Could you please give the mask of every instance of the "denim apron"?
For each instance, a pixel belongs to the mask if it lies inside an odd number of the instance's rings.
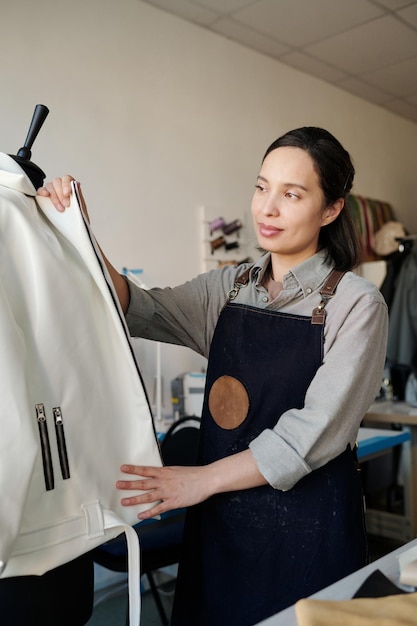
[[[216,495],[189,510],[186,526],[183,557],[180,564],[171,626],[251,626],[365,565],[367,554],[361,481],[355,452],[349,446],[342,454],[303,478],[291,490],[283,492],[268,485]],[[323,301],[310,318],[229,302],[220,314],[211,345],[201,427],[200,464],[206,464],[247,449],[250,442],[264,430],[275,426],[281,414],[291,408],[302,408],[307,389],[323,360],[324,308],[327,297],[332,296],[342,273],[333,273],[322,290]],[[237,285],[231,296],[236,295],[241,285]]]

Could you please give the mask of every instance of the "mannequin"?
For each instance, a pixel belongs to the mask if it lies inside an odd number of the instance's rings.
[[[70,562],[50,571],[41,576],[23,576],[0,579],[0,603],[2,615],[1,620],[2,626],[72,626],[82,626],[90,619],[93,606],[94,581],[93,560],[90,552]],[[19,165],[30,180],[36,190],[43,185],[45,174],[38,166],[31,161],[31,147],[49,112],[48,107],[37,104],[24,146],[18,150],[17,155],[10,155]]]
[[[46,118],[49,113],[49,109],[44,105],[38,104],[35,109],[29,130],[23,147],[19,149],[17,155],[10,155],[21,167],[30,179],[36,190],[44,184],[45,174],[37,165],[30,161],[31,157],[31,148]]]

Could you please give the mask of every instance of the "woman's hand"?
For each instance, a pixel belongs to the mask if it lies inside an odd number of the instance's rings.
[[[55,207],[59,212],[63,212],[70,204],[70,198],[72,191],[71,185],[72,181],[76,182],[78,193],[80,199],[83,212],[88,222],[90,222],[88,213],[86,203],[81,190],[81,186],[71,175],[66,175],[61,178],[58,177],[49,182],[43,187],[39,188],[37,191],[38,194],[45,197],[49,197]]]
[[[63,213],[70,203],[70,198],[72,191],[71,186],[71,182],[75,180],[72,176],[66,175],[61,178],[54,178],[53,180],[37,190],[38,194],[45,197],[49,197],[57,210]]]
[[[139,519],[146,519],[170,510],[191,506],[200,503],[217,493],[253,488],[268,483],[260,472],[251,451],[248,449],[203,466],[192,467],[174,466],[158,467],[123,465],[120,469],[126,473],[140,476],[138,480],[124,481],[119,481],[115,484],[119,489],[132,490],[138,490],[142,493],[121,500],[122,504],[126,506],[151,503],[158,500],[162,501],[145,512],[138,515]]]
[[[45,197],[49,197],[55,207],[59,212],[63,212],[70,204],[70,199],[72,191],[71,183],[74,181],[77,187],[77,191],[80,201],[82,210],[88,223],[90,222],[86,204],[81,189],[80,183],[76,181],[71,175],[66,175],[61,178],[58,177],[37,190],[38,195]],[[110,274],[122,308],[126,313],[129,303],[130,295],[128,287],[126,282],[109,261],[106,256],[102,251],[103,258]]]
[[[120,502],[125,506],[140,504],[145,504],[157,501],[161,501],[149,510],[138,515],[138,519],[147,519],[171,510],[190,506],[203,501],[211,495],[207,478],[207,466],[199,467],[170,466],[164,467],[151,467],[124,465],[120,468],[126,473],[140,476],[138,480],[120,481],[116,483],[117,488],[144,492],[131,497],[123,498]]]

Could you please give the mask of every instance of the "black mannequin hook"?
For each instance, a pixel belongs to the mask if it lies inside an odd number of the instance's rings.
[[[24,145],[19,150],[17,155],[10,155],[22,168],[28,176],[36,189],[42,186],[45,178],[45,173],[36,165],[31,160],[31,148],[46,118],[49,113],[49,109],[44,105],[38,104],[35,109],[27,136]]]

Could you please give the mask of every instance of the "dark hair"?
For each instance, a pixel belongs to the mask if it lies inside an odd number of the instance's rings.
[[[345,199],[345,207],[334,221],[321,228],[319,238],[319,248],[327,251],[327,259],[331,258],[336,269],[343,271],[349,270],[359,265],[361,258],[361,246],[356,228],[347,205],[347,197],[351,189],[355,173],[353,164],[349,154],[332,134],[322,128],[312,127],[302,127],[288,132],[273,142],[266,151],[263,161],[271,151],[281,147],[295,147],[306,151],[312,159],[315,167],[324,196],[326,207],[331,206],[340,198]]]

